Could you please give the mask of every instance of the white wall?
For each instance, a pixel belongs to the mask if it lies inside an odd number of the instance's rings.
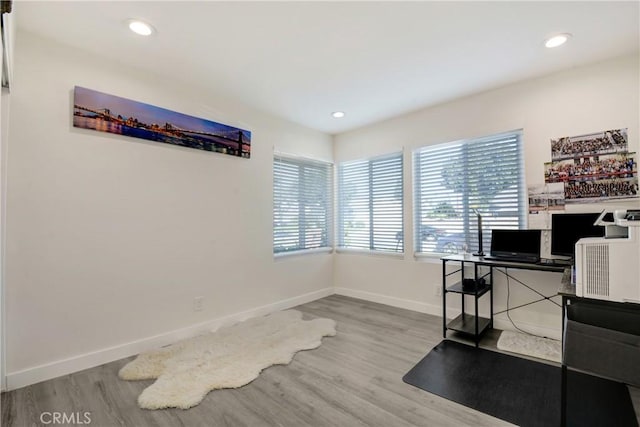
[[[227,321],[321,297],[332,292],[332,254],[322,254],[273,260],[272,248],[272,150],[332,160],[332,137],[282,120],[188,85],[159,78],[26,33],[18,32],[11,106],[8,177],[6,279],[7,367],[9,389],[111,360],[190,334],[223,318]],[[250,160],[156,143],[72,127],[72,89],[77,85],[252,130],[252,156]],[[204,311],[193,312],[193,299],[204,296]],[[167,59],[179,76],[181,66]]]
[[[5,316],[5,301],[4,294],[5,272],[5,255],[6,185],[7,165],[9,101],[9,88],[1,88],[0,113],[0,390],[6,390],[6,358],[5,331],[6,327]],[[15,27],[13,24],[14,13],[4,13],[1,18],[3,21],[3,28],[5,28],[4,41],[0,47],[0,56],[2,59],[1,63],[6,66],[8,84],[12,84],[13,66],[13,48],[15,37]]]
[[[9,101],[10,97],[8,88],[3,88],[1,92],[0,109],[0,390],[6,390],[6,323],[5,318],[6,312],[5,305],[5,278],[6,270],[5,266],[6,222],[6,200],[7,162],[9,118]]]
[[[413,229],[411,152],[418,147],[473,137],[478,137],[516,129],[524,129],[525,174],[527,184],[543,183],[543,163],[550,160],[550,139],[618,128],[629,128],[630,151],[639,151],[640,94],[638,56],[632,56],[574,69],[502,88],[409,114],[335,137],[334,155],[336,163],[405,149],[405,209],[405,234],[407,238],[404,258],[338,253],[335,259],[334,283],[339,293],[367,298],[441,315],[441,297],[435,297],[434,287],[441,283],[441,265],[439,261],[415,261],[413,255]],[[547,302],[513,311],[511,316],[518,324],[537,332],[559,337],[560,323],[560,309]],[[555,295],[560,279],[560,274],[546,273],[514,272],[515,276],[547,295]],[[513,282],[510,306],[534,300],[536,295]],[[496,281],[495,312],[506,307],[506,282],[501,278]],[[580,205],[567,210],[600,210],[602,206]],[[498,326],[507,327],[506,316],[497,317]],[[637,200],[621,206],[640,206]],[[452,302],[451,307],[459,306]]]

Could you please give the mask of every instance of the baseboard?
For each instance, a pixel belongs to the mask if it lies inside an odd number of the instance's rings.
[[[337,287],[335,290],[335,294],[351,297],[373,302],[433,315],[442,317],[442,309],[441,305],[428,304],[410,300],[364,291]],[[561,328],[550,328],[520,321],[517,322],[518,327],[530,333],[541,336],[558,340],[561,339]],[[502,330],[509,330],[518,332],[510,321],[499,319],[494,316],[494,328]],[[460,314],[460,309],[456,308],[448,307],[447,312],[448,319],[452,319]]]
[[[306,303],[334,294],[334,288],[326,288],[324,289],[229,315],[150,337],[61,360],[15,372],[7,373],[6,380],[7,390],[12,390],[107,363],[135,355],[141,352],[164,346],[179,340],[191,337],[203,332],[212,330],[250,318],[260,316]]]
[[[43,381],[76,372],[135,355],[141,352],[167,345],[179,340],[191,337],[203,332],[212,330],[253,317],[260,316],[323,298],[334,294],[346,296],[437,316],[443,316],[441,306],[370,292],[345,288],[337,287],[324,289],[207,321],[169,332],[65,359],[15,372],[7,373],[6,378],[6,390],[13,390]],[[561,335],[560,329],[549,328],[518,321],[518,326],[527,331],[538,335],[556,339],[560,339]],[[508,320],[494,319],[494,328],[508,330],[516,330]],[[448,308],[449,317],[459,314],[459,310]]]
[[[440,305],[434,305],[406,299],[399,298],[381,294],[347,288],[337,287],[335,289],[335,294],[351,297],[396,307],[433,315],[438,316],[442,316],[442,309]]]

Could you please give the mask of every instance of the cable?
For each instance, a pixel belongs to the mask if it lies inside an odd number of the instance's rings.
[[[542,338],[548,339],[548,337],[543,336],[532,333],[524,330],[518,327],[515,323],[510,316],[510,310],[509,306],[510,296],[510,275],[508,274],[508,270],[505,266],[505,274],[507,281],[507,308],[505,312],[510,322],[515,329],[527,335]]]
[[[509,275],[505,267],[505,271],[498,269],[495,270],[499,272],[511,279],[517,282],[533,292],[539,295],[541,298],[510,308],[509,310],[513,310],[547,300],[560,308],[563,307],[558,303],[552,299],[559,295],[546,296],[536,290],[530,286],[519,280],[516,277]],[[501,311],[495,312],[494,315],[498,315],[504,313],[508,311],[507,309]]]
[[[519,331],[528,335],[535,335],[530,333],[519,328],[515,323],[510,316],[510,310],[509,306],[510,296],[510,285],[509,276],[510,275],[506,274],[507,284],[507,300],[506,304],[507,306],[506,313],[507,317],[515,329]],[[505,267],[505,273],[507,273],[507,269]]]
[[[548,297],[543,294],[525,283],[519,280],[515,277],[508,274],[506,266],[505,271],[497,270],[509,278],[510,278],[517,282],[538,295],[543,298],[512,308],[514,309],[522,307],[529,305],[546,300],[554,304],[561,309],[562,305],[550,299],[558,295],[555,295]]]

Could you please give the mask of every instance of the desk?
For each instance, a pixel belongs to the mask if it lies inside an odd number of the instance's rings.
[[[474,336],[476,348],[482,334],[488,329],[493,327],[493,274],[495,268],[506,268],[526,270],[565,273],[568,267],[555,265],[521,263],[495,260],[469,255],[450,255],[442,258],[443,290],[443,335],[445,339],[447,330],[453,330]],[[565,321],[567,314],[567,308],[574,301],[588,302],[612,311],[622,309],[638,312],[637,319],[640,319],[640,304],[614,302],[577,297],[575,286],[570,283],[570,274],[564,274],[557,294],[562,297],[562,337],[565,338]],[[453,320],[447,323],[446,312],[446,293],[457,293],[462,295],[462,314]],[[561,425],[566,426],[567,363],[564,350],[561,371]],[[484,278],[486,283],[471,290],[462,288],[465,263],[472,264],[474,269],[473,280]],[[487,293],[491,299],[489,319],[478,316],[478,299]],[[475,311],[474,315],[465,314],[464,296],[474,296],[475,306]],[[635,355],[640,353],[639,346],[629,346],[631,353],[622,359],[632,364],[639,358]],[[460,269],[447,273],[447,266],[450,262],[460,264]],[[460,281],[453,284],[447,284],[447,278],[459,273]],[[599,375],[623,381],[622,379],[606,373]],[[488,273],[481,272],[482,267],[488,268]],[[638,321],[631,321],[626,324],[638,324]],[[608,347],[604,347],[601,351],[607,352]],[[636,373],[634,378],[640,378],[640,374]],[[637,373],[640,369],[633,365]]]
[[[493,288],[494,268],[505,268],[563,273],[567,267],[556,265],[525,263],[488,259],[467,254],[446,256],[442,258],[442,269],[443,327],[443,337],[446,338],[447,330],[452,330],[472,336],[477,348],[481,337],[487,330],[493,328]],[[461,294],[461,315],[447,323],[446,310],[446,299],[448,293]],[[477,283],[479,279],[484,279],[485,283],[472,289],[463,288],[462,283],[465,278],[464,273],[465,263],[472,264],[474,269],[473,279]],[[487,293],[490,298],[490,319],[478,316],[478,299]],[[473,315],[465,313],[465,295],[473,296],[475,310]],[[460,269],[447,273],[447,263],[456,263],[460,264]],[[460,273],[459,280],[452,284],[447,284],[447,278]],[[551,299],[528,287],[547,300]],[[488,268],[488,272],[484,273],[481,270],[482,266]]]

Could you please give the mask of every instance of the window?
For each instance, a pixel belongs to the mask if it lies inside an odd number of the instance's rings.
[[[370,159],[341,163],[338,172],[339,210],[339,247],[392,252],[403,252],[403,162],[402,152]]]
[[[525,215],[525,196],[521,138],[521,131],[517,131],[488,137],[424,147],[414,152],[414,178],[415,248],[417,253],[457,253],[465,250],[474,251],[478,248],[476,208],[481,215],[483,223],[483,246],[488,249],[491,235],[490,230],[494,228],[515,229],[524,227]]]
[[[324,162],[275,155],[274,160],[274,194],[273,245],[275,254],[310,249],[331,247],[332,199],[332,165]]]

